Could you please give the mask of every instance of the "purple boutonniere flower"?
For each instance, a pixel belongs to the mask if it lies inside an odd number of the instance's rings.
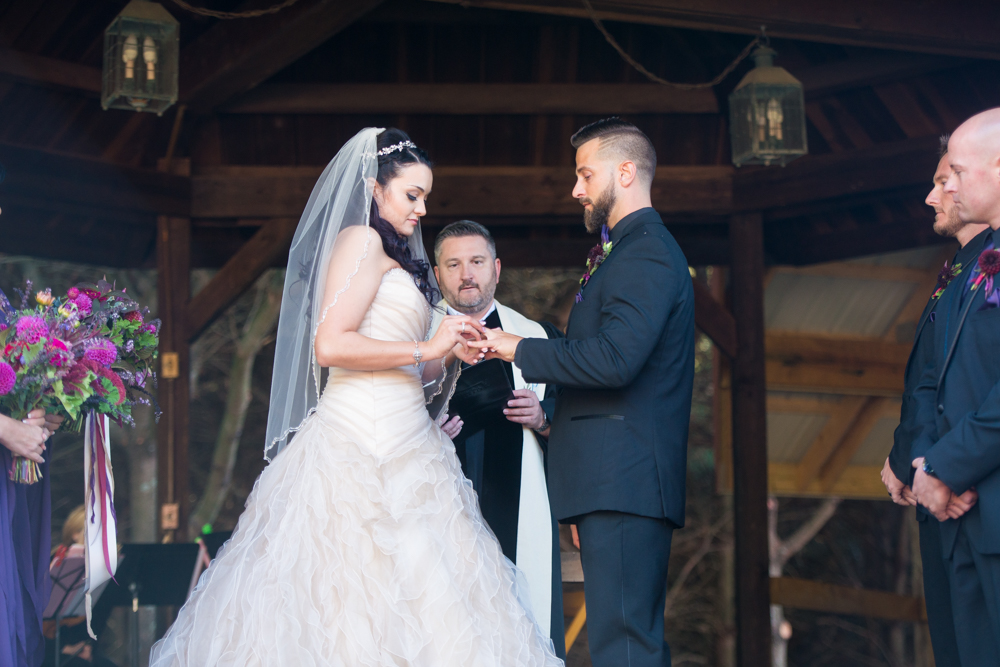
[[[936,288],[931,297],[931,300],[938,299],[954,278],[961,274],[962,270],[962,264],[958,263],[951,265],[946,261],[937,278]]]
[[[994,249],[984,250],[980,255],[977,270],[978,274],[969,291],[974,291],[981,283],[985,282],[986,292],[987,296],[992,292],[994,284],[994,277],[1000,270],[1000,251]]]
[[[612,250],[613,245],[610,240],[608,225],[603,225],[601,232],[601,242],[593,247],[588,254],[585,271],[580,280],[581,287],[575,298],[575,303],[580,303],[583,299],[582,290],[588,283],[592,275],[605,260]]]

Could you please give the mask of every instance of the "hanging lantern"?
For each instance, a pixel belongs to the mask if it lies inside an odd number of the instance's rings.
[[[773,65],[775,51],[766,46],[761,46],[752,54],[756,65],[741,81],[729,97],[730,125],[733,163],[738,167],[745,164],[784,165],[796,158],[807,154],[806,124],[802,84],[784,69]]]
[[[102,107],[152,112],[160,115],[178,100],[179,24],[160,4],[143,0],[132,0],[105,30],[102,93]]]

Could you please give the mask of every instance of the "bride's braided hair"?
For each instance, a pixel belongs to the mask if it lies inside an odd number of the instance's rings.
[[[430,267],[428,263],[412,256],[407,238],[399,234],[391,224],[380,216],[375,199],[372,197],[370,223],[380,236],[387,255],[399,263],[401,267],[412,275],[417,286],[430,304],[434,305],[437,299],[436,291],[429,282]],[[391,180],[399,175],[400,168],[414,164],[423,164],[430,168],[433,166],[426,152],[411,143],[407,133],[395,128],[388,128],[377,137],[377,147],[380,152],[377,158],[378,162],[377,182],[384,188]],[[396,149],[382,154],[382,149],[390,147]]]

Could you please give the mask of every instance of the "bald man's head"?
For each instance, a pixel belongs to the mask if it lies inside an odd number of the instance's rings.
[[[1000,108],[985,111],[967,120],[952,135],[948,145],[948,158],[952,172],[944,187],[945,192],[952,195],[959,218],[965,223],[987,223],[994,229],[1000,228]]]

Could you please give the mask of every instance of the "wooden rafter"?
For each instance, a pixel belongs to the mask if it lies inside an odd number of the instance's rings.
[[[766,370],[769,389],[781,391],[828,392],[850,395],[874,395],[894,397],[900,395],[903,390],[903,365],[860,363],[853,364],[845,363],[797,362],[769,358],[766,363]]]
[[[823,466],[819,476],[820,487],[825,491],[829,492],[848,466],[851,460],[876,424],[885,414],[885,399],[880,397],[871,397],[866,399],[864,404],[836,447]]]
[[[828,419],[816,439],[810,446],[797,466],[797,474],[796,487],[798,491],[804,491],[818,477],[823,466],[838,447],[870,399],[862,396],[848,396],[833,405]]]
[[[211,323],[222,312],[255,282],[266,270],[287,257],[289,247],[298,223],[298,218],[278,218],[267,222],[240,249],[187,304],[185,322],[185,335],[189,341],[195,340]]]
[[[80,91],[90,94],[101,94],[101,69],[75,63],[4,48],[0,48],[0,76],[36,85],[53,86]]]
[[[300,3],[267,17],[235,21],[220,21],[182,51],[180,66],[181,101],[195,112],[205,112],[256,86],[312,50],[380,4],[382,0],[319,0]]]
[[[715,94],[709,89],[689,91],[650,84],[567,84],[563,83],[495,84],[462,83],[458,84],[316,84],[275,83],[259,86],[221,110],[226,113],[305,114],[345,114],[390,113],[459,115],[482,114],[631,114],[663,113],[714,114],[719,110]]]
[[[147,225],[156,214],[187,215],[190,209],[190,179],[180,176],[126,167],[101,160],[10,144],[0,144],[0,160],[6,167],[8,175],[2,186],[4,196],[25,205],[77,215],[90,214],[97,218],[106,218],[144,221]]]
[[[927,616],[924,598],[907,596],[881,591],[860,589],[789,577],[776,577],[771,579],[771,597],[773,603],[795,608],[831,613],[865,616],[898,621],[926,622]]]
[[[768,358],[778,360],[788,364],[803,362],[839,363],[847,365],[873,364],[897,366],[906,364],[910,351],[910,345],[906,343],[898,343],[872,338],[854,338],[779,332],[772,330],[766,334],[766,347]]]
[[[737,350],[737,334],[735,321],[732,315],[723,305],[718,302],[707,287],[697,280],[693,280],[695,303],[695,322],[697,327],[710,338],[717,347],[730,358],[735,358]]]
[[[573,171],[566,167],[437,167],[435,171],[434,214],[452,218],[479,215],[514,216],[581,215],[581,205],[572,197]],[[300,214],[322,167],[230,167],[209,167],[193,177],[193,216],[218,218],[237,217],[286,217]],[[694,212],[706,213],[724,211],[728,206],[732,168],[724,166],[658,167],[653,186],[653,201],[658,210],[669,213]]]
[[[606,20],[756,35],[764,24],[771,36],[802,40],[978,58],[1000,59],[1000,39],[992,28],[1000,21],[1000,11],[992,4],[980,4],[964,13],[959,24],[951,6],[940,2],[922,5],[917,12],[907,0],[890,0],[874,3],[863,0],[848,0],[838,3],[775,2],[767,0],[594,0],[593,6],[598,16]],[[470,7],[478,7],[588,18],[588,12],[578,0],[435,0]]]

